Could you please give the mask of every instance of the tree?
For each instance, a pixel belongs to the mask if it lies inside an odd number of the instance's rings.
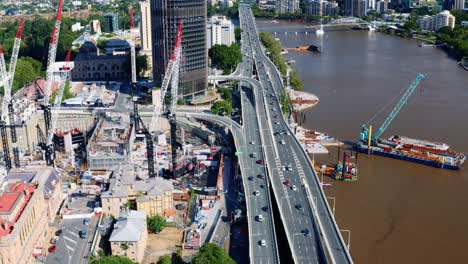
[[[195,254],[192,260],[192,264],[209,264],[213,263],[220,264],[235,264],[235,261],[219,246],[215,244],[209,243],[207,243],[201,247],[199,252]]]
[[[232,109],[231,102],[226,101],[224,100],[220,100],[222,101],[217,101],[213,104],[211,108],[211,112],[216,115],[221,115],[226,114],[230,115],[232,111]]]
[[[148,62],[148,56],[146,55],[137,55],[136,60],[136,66],[137,74],[139,77],[143,76],[143,75],[147,70],[148,72],[149,67]]]
[[[164,255],[160,257],[157,263],[158,264],[172,264],[172,259],[170,255]]]
[[[236,28],[235,26],[234,34],[235,32],[235,37],[236,41],[240,41],[241,39],[241,34],[242,30],[241,28],[237,26]]]
[[[162,231],[166,225],[166,221],[165,220],[162,216],[158,215],[155,216],[149,217],[148,216],[147,221],[148,229],[152,231],[153,232],[158,233]]]
[[[89,263],[94,264],[136,264],[136,262],[134,262],[127,257],[125,256],[117,256],[114,255],[110,256],[105,256],[98,259],[94,259]]]
[[[222,45],[214,45],[209,51],[209,55],[212,60],[212,65],[220,69],[224,70],[226,74],[229,74],[233,68],[235,68],[242,60],[242,55],[240,47],[236,42],[230,45],[232,46]]]
[[[12,94],[13,94],[25,85],[31,82],[44,75],[41,71],[41,62],[37,61],[30,57],[21,57],[17,59],[17,63],[12,89]]]

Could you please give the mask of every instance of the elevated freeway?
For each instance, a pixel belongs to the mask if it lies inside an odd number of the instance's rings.
[[[265,115],[258,115],[262,135],[265,145],[272,141],[272,149],[265,154],[268,158],[267,162],[270,178],[278,206],[286,232],[293,257],[296,263],[352,263],[352,259],[344,242],[329,206],[324,192],[307,154],[283,117],[280,110],[281,105],[278,97],[284,93],[282,77],[274,65],[263,52],[260,44],[254,19],[249,6],[241,5],[239,9],[240,17],[249,23],[243,28],[250,38],[250,44],[261,86],[257,108],[264,108]],[[286,187],[285,181],[289,186],[296,185],[295,191]]]

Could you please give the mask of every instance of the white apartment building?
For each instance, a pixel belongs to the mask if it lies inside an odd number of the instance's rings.
[[[299,0],[276,0],[276,12],[280,14],[295,13],[300,12],[299,5]]]
[[[231,21],[224,16],[212,16],[207,24],[207,48],[209,49],[216,44],[221,45],[223,44],[229,46],[235,41],[234,26]]]
[[[445,26],[449,26],[452,30],[455,26],[455,16],[451,15],[449,11],[445,10],[434,16],[429,16],[427,15],[419,19],[417,22],[420,29],[425,30],[437,31],[441,28]]]

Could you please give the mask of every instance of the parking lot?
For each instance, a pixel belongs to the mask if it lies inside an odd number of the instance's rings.
[[[62,231],[60,238],[56,244],[55,252],[48,253],[45,263],[51,264],[76,263],[87,263],[87,257],[84,262],[82,257],[86,257],[92,242],[92,238],[97,225],[98,218],[91,218],[88,225],[84,225],[84,217],[79,219],[67,219],[63,220],[58,230]],[[80,238],[79,232],[82,230],[86,230],[87,234],[85,238]]]

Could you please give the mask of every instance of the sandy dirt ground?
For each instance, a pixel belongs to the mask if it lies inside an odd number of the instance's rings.
[[[157,234],[149,234],[144,258],[141,264],[146,264],[157,263],[159,257],[167,254],[171,254],[181,248],[183,230],[178,228],[170,227],[166,227],[161,233]]]

